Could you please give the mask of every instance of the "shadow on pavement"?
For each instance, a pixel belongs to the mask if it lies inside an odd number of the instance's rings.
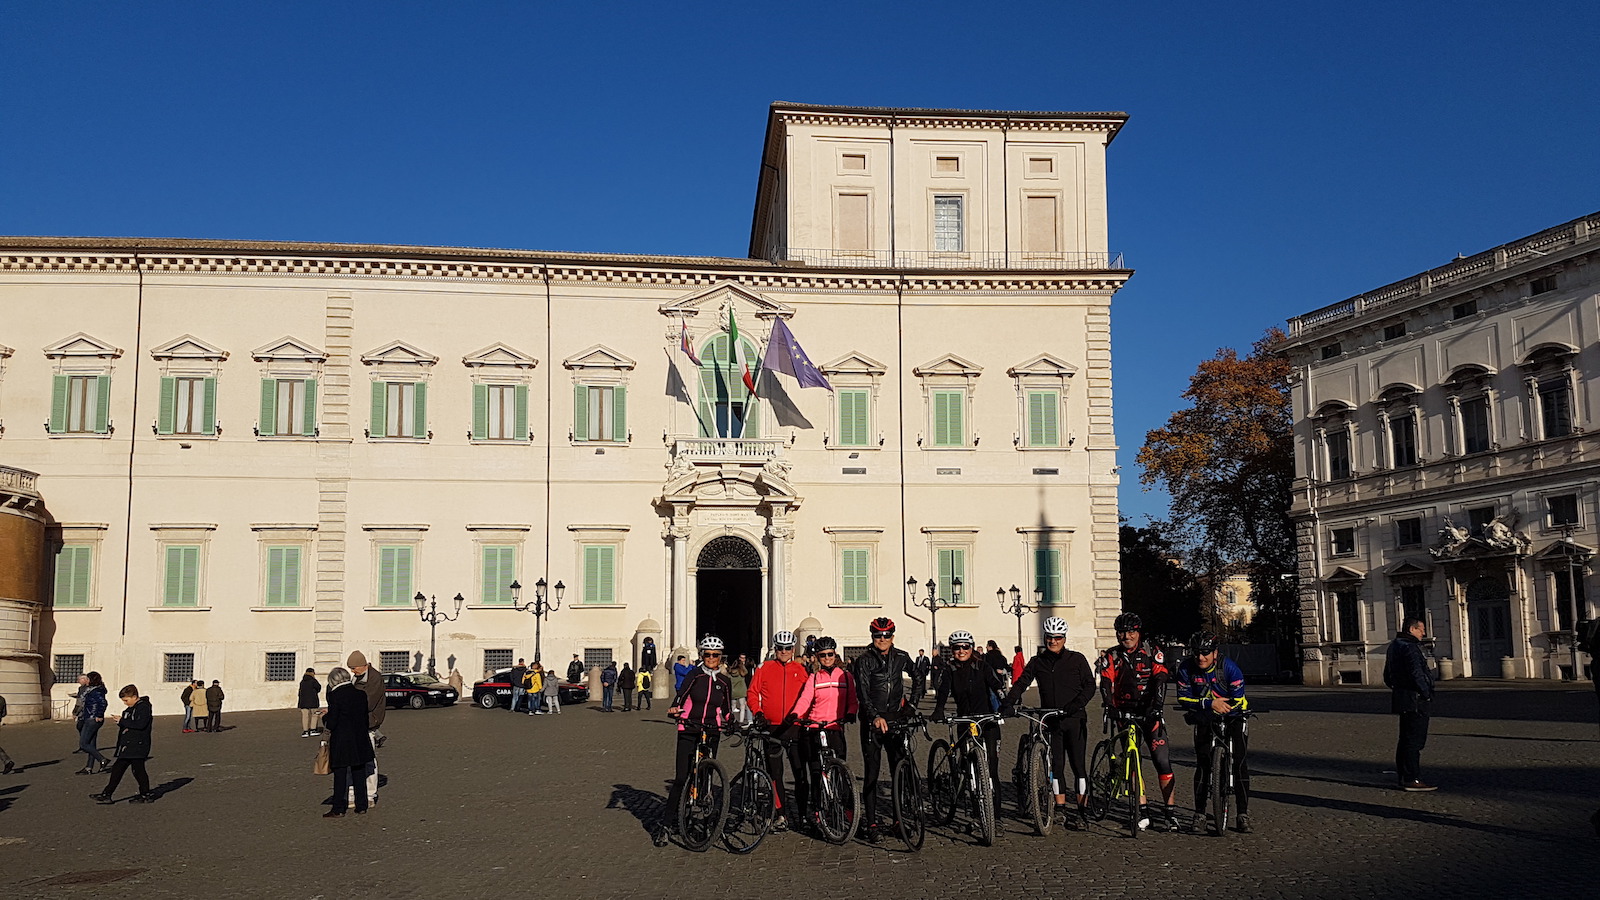
[[[174,779],[153,787],[151,792],[156,799],[163,797],[167,794],[174,792],[191,783],[194,779],[190,777],[183,777]]]
[[[1366,816],[1415,822],[1420,824],[1474,830],[1498,836],[1515,835],[1521,838],[1542,843],[1557,843],[1547,834],[1508,827],[1501,823],[1475,821],[1451,815],[1362,802],[1269,791],[1251,790],[1251,797],[1291,805],[1313,808],[1332,809]]]
[[[34,762],[18,767],[13,772],[19,773],[33,769],[56,765],[63,761],[59,759],[53,760]]]
[[[647,790],[636,788],[628,784],[614,784],[612,794],[606,805],[606,809],[622,809],[634,816],[642,830],[649,831],[653,825],[662,818],[665,804],[665,797]]]
[[[25,789],[28,785],[24,784],[11,787],[0,789],[0,812],[4,812],[11,806],[15,799],[15,796],[7,796],[18,794]]]
[[[1429,738],[1474,738],[1495,740],[1545,742],[1565,744],[1588,742],[1595,742],[1594,739],[1584,738],[1566,738],[1498,735],[1475,733],[1453,733],[1440,731],[1431,733]]]

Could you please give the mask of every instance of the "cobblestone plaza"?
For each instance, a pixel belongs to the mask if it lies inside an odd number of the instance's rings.
[[[834,847],[798,834],[773,835],[749,857],[652,847],[646,829],[665,793],[672,744],[662,711],[602,715],[589,706],[535,719],[468,707],[394,712],[386,720],[381,805],[367,816],[326,821],[319,817],[330,780],[310,775],[313,742],[297,738],[298,718],[292,710],[230,714],[224,733],[180,735],[176,717],[159,717],[151,776],[164,792],[157,804],[97,806],[86,798],[104,779],[74,776],[73,734],[59,723],[0,728],[0,742],[24,770],[0,781],[0,895],[16,898],[85,896],[103,884],[128,897],[603,897],[649,894],[856,891],[869,882],[882,898],[950,895],[1119,897],[1156,894],[1231,897],[1503,897],[1534,889],[1568,897],[1589,896],[1591,866],[1600,846],[1587,821],[1600,800],[1594,694],[1576,689],[1445,684],[1423,766],[1437,794],[1405,794],[1392,789],[1393,720],[1385,691],[1257,688],[1256,705],[1268,711],[1252,732],[1254,835],[1217,837],[1148,833],[1136,841],[1110,827],[1036,838],[1008,803],[1003,836],[992,849],[949,831],[933,831],[918,855],[892,844]],[[1180,799],[1189,802],[1193,772],[1188,738],[1180,723],[1175,747]],[[1007,728],[1008,749],[1020,730]]]

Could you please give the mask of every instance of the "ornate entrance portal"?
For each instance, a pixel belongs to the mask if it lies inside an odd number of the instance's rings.
[[[730,661],[742,653],[759,660],[763,643],[763,590],[760,553],[749,542],[738,536],[722,536],[713,539],[702,548],[697,558],[696,581],[696,635],[715,634],[723,639]]]

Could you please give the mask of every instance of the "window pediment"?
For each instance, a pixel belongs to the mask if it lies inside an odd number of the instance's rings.
[[[1417,385],[1405,382],[1396,382],[1384,386],[1377,394],[1376,401],[1382,403],[1405,402],[1422,393],[1422,389]]]
[[[1434,568],[1432,565],[1408,559],[1397,562],[1389,566],[1384,570],[1386,575],[1391,578],[1420,577],[1431,576]]]
[[[1014,378],[1037,377],[1060,378],[1071,378],[1077,371],[1077,367],[1048,353],[1045,353],[1010,368],[1007,374]]]
[[[1477,364],[1465,364],[1454,367],[1446,378],[1446,382],[1457,387],[1464,386],[1493,376],[1497,372],[1493,368]]]
[[[1346,401],[1338,400],[1332,400],[1323,403],[1318,407],[1313,415],[1315,419],[1329,420],[1354,411],[1355,407]]]
[[[1343,566],[1338,566],[1322,580],[1327,583],[1349,583],[1362,581],[1366,577],[1365,573]]]
[[[634,360],[618,352],[597,344],[563,361],[563,366],[570,370],[597,370],[632,371],[637,365]]]
[[[503,367],[523,369],[534,369],[537,365],[537,360],[501,342],[496,342],[476,352],[463,357],[463,364],[471,368],[492,367]]]
[[[742,308],[738,311],[752,313],[759,318],[783,317],[788,318],[794,314],[794,308],[773,300],[731,281],[724,280],[663,304],[658,309],[662,315],[680,317],[694,317],[705,311],[718,312],[727,302],[734,302]]]
[[[251,355],[254,360],[264,362],[324,362],[328,355],[307,343],[287,335],[251,351]]]
[[[1532,348],[1518,365],[1521,369],[1537,369],[1545,367],[1555,367],[1570,363],[1571,358],[1577,354],[1578,348],[1563,342],[1544,342]]]
[[[114,359],[122,356],[122,350],[83,332],[79,332],[44,348],[45,357],[53,359],[70,358],[91,358]]]
[[[158,360],[203,361],[221,362],[228,358],[228,352],[191,335],[185,334],[152,348],[150,352],[153,358]]]
[[[364,365],[373,365],[377,364],[431,366],[438,362],[438,357],[405,342],[397,340],[382,346],[362,356],[361,360]]]
[[[850,353],[819,367],[825,375],[832,376],[841,375],[880,376],[886,374],[886,367],[881,363],[863,354],[857,353]]]
[[[914,376],[923,377],[947,376],[971,378],[978,377],[983,371],[981,367],[955,354],[946,354],[913,369]]]

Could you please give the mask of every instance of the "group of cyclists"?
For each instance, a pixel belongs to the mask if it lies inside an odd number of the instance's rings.
[[[1178,831],[1179,825],[1164,709],[1168,682],[1176,681],[1178,706],[1195,729],[1197,759],[1212,728],[1223,729],[1238,749],[1232,758],[1238,832],[1249,833],[1246,699],[1244,677],[1235,663],[1219,655],[1217,638],[1204,632],[1191,638],[1187,656],[1171,670],[1162,647],[1144,637],[1141,617],[1126,611],[1114,620],[1117,643],[1101,652],[1092,667],[1085,656],[1066,647],[1068,624],[1055,616],[1043,622],[1044,644],[1007,691],[994,668],[986,664],[970,631],[949,634],[950,667],[935,692],[933,718],[942,721],[952,700],[958,717],[1010,717],[1030,686],[1038,685],[1040,708],[1058,712],[1047,723],[1052,772],[1073,774],[1071,789],[1057,777],[1054,812],[1068,829],[1086,828],[1090,773],[1086,764],[1087,705],[1099,690],[1107,716],[1135,725],[1158,774],[1162,805],[1148,818],[1164,830]],[[891,724],[916,713],[906,686],[913,674],[913,659],[895,644],[895,622],[880,616],[869,623],[871,645],[845,668],[835,638],[815,639],[813,668],[796,659],[794,632],[781,630],[772,639],[772,656],[756,669],[749,682],[748,703],[756,724],[772,731],[765,761],[776,793],[776,830],[815,829],[820,762],[818,732],[827,731],[827,746],[842,759],[847,755],[844,727],[859,723],[862,784],[862,836],[871,844],[883,840],[887,826],[879,821],[877,787],[885,756],[892,772],[905,745],[888,739]],[[723,668],[723,640],[708,634],[699,643],[700,662],[682,682],[668,712],[677,722],[675,770],[664,814],[652,835],[659,846],[668,842],[673,814],[702,742],[714,750],[723,731],[733,724],[733,687]],[[1000,723],[993,719],[982,731],[998,819]],[[1200,764],[1194,790],[1196,815],[1189,827],[1198,832],[1205,821],[1210,769]],[[795,786],[789,791],[782,770],[786,760]]]

